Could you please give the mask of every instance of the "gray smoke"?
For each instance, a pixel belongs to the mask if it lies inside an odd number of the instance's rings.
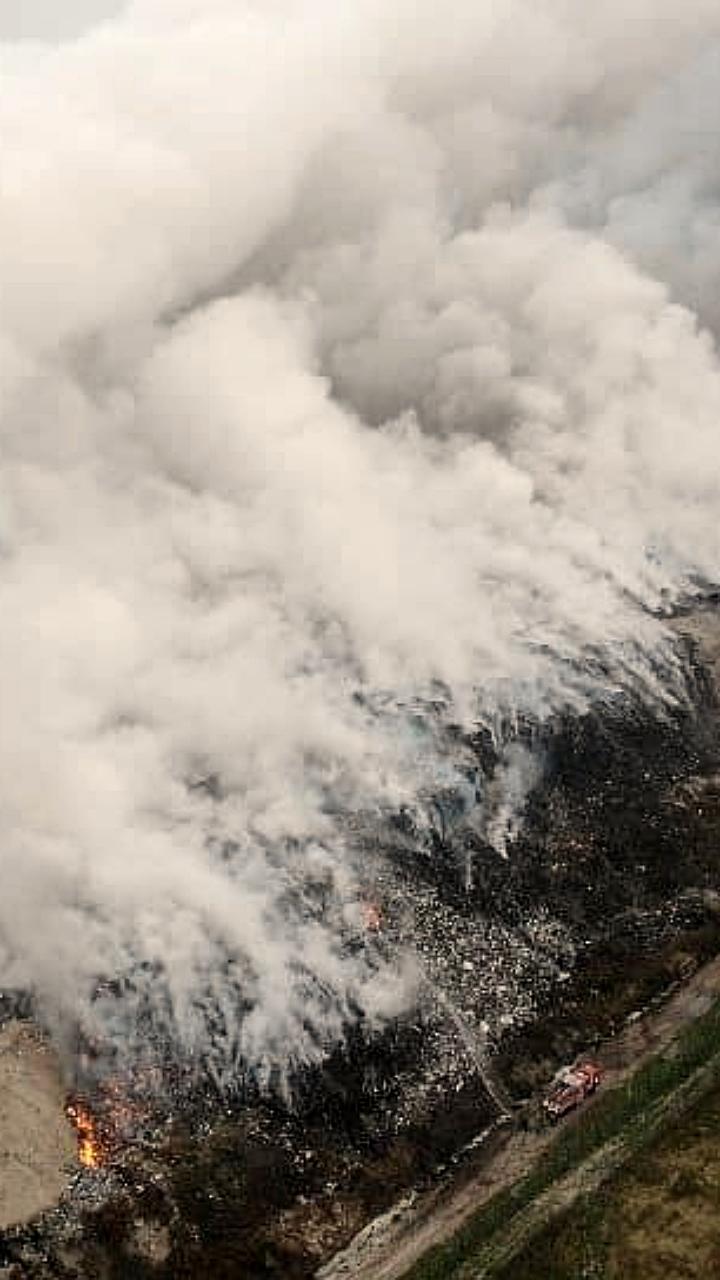
[[[421,710],[439,696],[455,723],[491,725],[518,712],[538,718],[627,691],[664,698],[673,660],[660,616],[697,581],[717,581],[720,564],[720,364],[718,360],[720,12],[714,0],[613,0],[594,13],[576,1],[358,0],[347,6],[316,0],[135,0],[119,16],[64,44],[6,42],[0,45],[2,168],[0,191],[0,832],[0,984],[34,989],[55,1017],[87,1017],[98,977],[162,974],[169,1024],[190,1047],[205,1042],[207,1009],[222,1010],[221,1058],[265,1061],[321,1054],[357,1008],[380,1020],[402,1006],[405,980],[343,946],[363,882],[336,815],[413,803],[448,767]],[[509,755],[507,796],[492,800],[503,846],[533,771],[522,754]]]

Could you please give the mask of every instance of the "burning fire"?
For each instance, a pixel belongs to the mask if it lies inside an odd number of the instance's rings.
[[[86,1168],[97,1169],[107,1165],[120,1154],[121,1150],[134,1144],[148,1120],[149,1108],[130,1094],[124,1082],[109,1078],[93,1088],[93,1103],[89,1101],[87,1095],[80,1093],[71,1093],[66,1103],[65,1112],[76,1133],[79,1162]],[[151,1077],[138,1075],[137,1086],[141,1080],[149,1089]]]
[[[66,1106],[66,1113],[76,1132],[78,1149],[78,1157],[82,1165],[87,1168],[96,1169],[102,1166],[107,1156],[106,1144],[103,1140],[97,1123],[88,1106],[79,1099],[75,1098],[69,1101]]]

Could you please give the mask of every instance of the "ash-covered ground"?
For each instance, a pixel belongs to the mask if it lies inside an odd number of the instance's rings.
[[[362,1226],[406,1191],[428,1182],[500,1113],[544,1084],[557,1064],[611,1032],[631,1013],[720,948],[720,727],[717,674],[720,617],[714,604],[674,622],[686,675],[687,697],[660,715],[620,698],[590,714],[553,723],[540,732],[518,725],[518,739],[540,765],[527,801],[522,831],[510,835],[505,853],[487,843],[470,810],[463,814],[449,796],[435,798],[435,822],[422,828],[405,812],[379,829],[359,816],[351,824],[368,891],[347,947],[368,950],[368,962],[413,969],[416,997],[407,1013],[378,1035],[358,1020],[324,1064],[297,1074],[290,1095],[262,1090],[249,1074],[229,1097],[165,1063],[165,1098],[143,1110],[142,1081],[127,1086],[127,1122],[102,1169],[77,1173],[57,1211],[3,1235],[0,1255],[14,1277],[232,1277],[309,1276]],[[457,742],[458,751],[475,753],[487,771],[490,744],[481,736]],[[95,1063],[98,1107],[103,1105],[101,1066]]]

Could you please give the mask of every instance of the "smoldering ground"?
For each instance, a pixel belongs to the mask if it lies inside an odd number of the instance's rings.
[[[717,132],[720,14],[710,1],[608,4],[597,15],[567,0],[504,5],[358,0],[351,7],[277,0],[138,0],[113,19],[63,43],[6,41],[0,48],[2,157],[0,193],[0,552],[0,806],[2,811],[0,983],[36,993],[49,1022],[98,1022],[97,980],[123,974],[157,997],[157,1014],[186,1048],[205,1046],[212,1012],[220,1067],[321,1055],[360,1009],[372,1022],[392,1017],[410,996],[413,975],[348,946],[364,876],[338,815],[409,807],[450,772],[442,725],[497,727],[631,694],[655,702],[682,695],[663,618],[676,600],[718,578],[720,369],[715,338],[718,269]],[[507,797],[493,811],[523,806],[510,752]],[[483,776],[472,783],[482,812]]]

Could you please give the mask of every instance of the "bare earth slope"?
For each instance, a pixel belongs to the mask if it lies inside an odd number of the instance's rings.
[[[57,1062],[50,1048],[25,1024],[13,1021],[0,1031],[0,1228],[25,1220],[56,1202],[63,1190],[75,1161],[75,1140],[64,1113],[64,1093]]]

